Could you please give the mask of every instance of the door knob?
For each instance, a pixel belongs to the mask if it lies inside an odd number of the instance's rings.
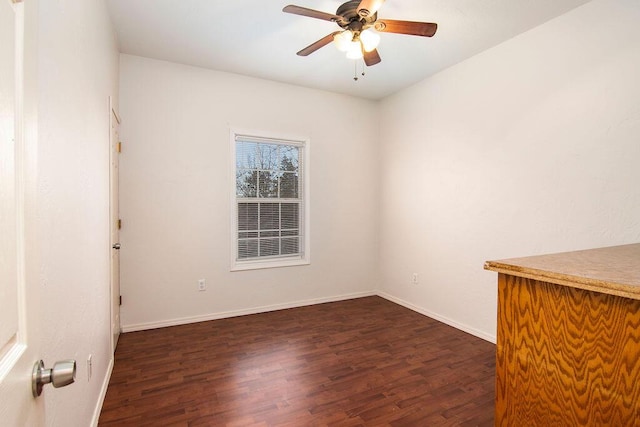
[[[114,249],[119,250],[121,247],[120,243],[116,243],[112,246],[113,248]]]
[[[44,385],[50,383],[56,388],[63,387],[72,383],[75,381],[76,369],[76,360],[64,360],[56,362],[52,369],[44,369],[44,362],[41,360],[34,364],[32,375],[32,392],[34,397],[40,396]]]

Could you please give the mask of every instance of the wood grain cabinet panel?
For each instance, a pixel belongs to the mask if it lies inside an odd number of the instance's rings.
[[[485,268],[498,272],[498,318],[496,368],[496,403],[495,426],[640,426],[640,298],[636,298],[636,279],[640,274],[640,245],[631,245],[634,249],[621,259],[626,268],[633,270],[626,275],[632,278],[622,283],[612,283],[612,293],[607,292],[607,283],[598,278],[598,291],[594,291],[591,283],[583,276],[575,277],[576,286],[572,286],[573,277],[556,271],[559,283],[554,283],[553,274],[537,264],[541,257],[531,257],[531,264],[536,265],[536,270],[528,270],[526,258],[487,263]],[[570,263],[572,252],[549,258],[551,264],[562,265],[561,258],[566,256],[565,263]],[[600,264],[600,269],[617,269],[615,261]],[[607,275],[604,271],[591,271],[592,276]],[[584,252],[578,257],[584,261]],[[627,273],[616,271],[618,275]]]

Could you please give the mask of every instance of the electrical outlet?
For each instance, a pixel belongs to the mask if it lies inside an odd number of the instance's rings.
[[[92,374],[92,354],[90,354],[87,359],[86,364],[87,362],[87,381],[90,381]]]
[[[206,283],[205,279],[199,279],[198,282],[198,290],[201,291],[205,291],[206,289]]]
[[[413,273],[411,279],[411,283],[415,285],[419,283],[418,277],[418,273]]]

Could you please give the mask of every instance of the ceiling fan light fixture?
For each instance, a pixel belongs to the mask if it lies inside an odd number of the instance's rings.
[[[349,46],[346,55],[347,59],[353,59],[355,60],[363,58],[362,46],[360,42],[358,41],[353,41],[348,44],[350,45]]]
[[[342,32],[335,35],[333,40],[335,45],[337,49],[343,52],[347,52],[351,43],[353,39],[353,32],[349,31],[350,30],[346,30]]]
[[[365,30],[360,33],[360,38],[363,47],[366,52],[370,52],[376,49],[380,42],[380,35],[373,31],[369,29]]]

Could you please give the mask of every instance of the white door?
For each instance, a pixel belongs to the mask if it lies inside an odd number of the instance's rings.
[[[33,399],[30,380],[32,368],[40,353],[39,344],[37,308],[37,286],[28,286],[27,275],[34,264],[28,257],[29,240],[27,230],[31,229],[31,189],[29,185],[34,180],[28,174],[33,170],[25,163],[33,157],[23,135],[22,65],[24,6],[19,0],[15,3],[11,0],[0,0],[0,309],[0,424],[8,426],[31,426],[42,425],[44,421],[43,399]]]
[[[120,120],[114,109],[110,106],[110,153],[110,228],[111,260],[111,275],[110,279],[111,287],[111,320],[112,352],[115,352],[116,347],[120,332],[120,268],[119,231],[120,227],[119,212],[119,154],[120,150],[119,137],[119,126]]]

